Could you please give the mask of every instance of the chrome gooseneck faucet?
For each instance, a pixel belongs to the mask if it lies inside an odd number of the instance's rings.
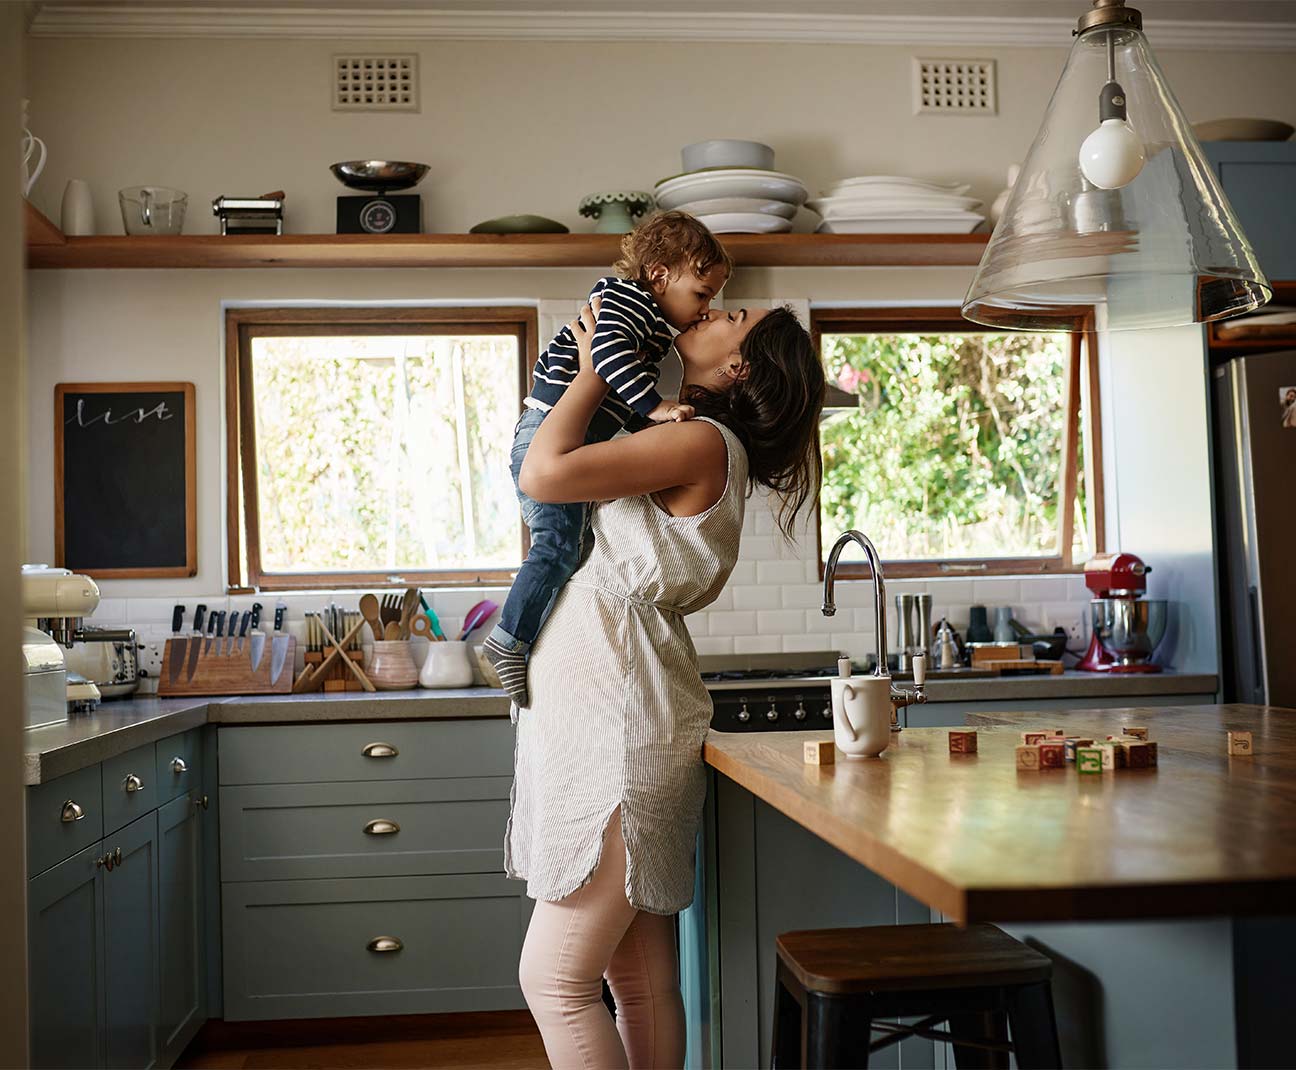
[[[854,528],[843,533],[832,546],[825,568],[822,614],[834,617],[836,610],[833,594],[837,564],[842,551],[850,541],[857,543],[865,553],[871,570],[875,605],[877,647],[875,677],[889,677],[886,623],[886,604],[885,583],[877,551],[868,537]],[[928,702],[924,690],[926,663],[926,655],[918,654],[912,660],[915,685],[912,689],[903,689],[892,686],[890,691],[893,730],[898,730],[898,710],[911,704]]]

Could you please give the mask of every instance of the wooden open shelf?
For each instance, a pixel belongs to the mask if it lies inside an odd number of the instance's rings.
[[[607,267],[617,258],[620,236],[601,234],[516,235],[433,234],[411,235],[216,235],[67,237],[28,203],[28,266],[37,269],[157,268],[228,268],[555,267]],[[753,235],[724,235],[723,242],[739,267],[899,266],[974,266],[979,262],[989,235],[891,234],[845,235],[809,234]]]

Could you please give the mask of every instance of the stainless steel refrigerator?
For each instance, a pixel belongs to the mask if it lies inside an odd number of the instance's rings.
[[[1225,700],[1296,708],[1296,350],[1240,356],[1214,369],[1212,387],[1215,428],[1215,489],[1223,642],[1223,690]]]

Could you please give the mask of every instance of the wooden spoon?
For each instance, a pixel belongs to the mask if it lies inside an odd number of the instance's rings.
[[[371,593],[366,593],[359,599],[359,610],[369,624],[376,641],[383,639],[383,627],[379,612],[379,603],[377,597]]]
[[[384,632],[384,638],[388,641],[397,641],[401,639],[401,629],[398,622],[393,621],[386,624]]]

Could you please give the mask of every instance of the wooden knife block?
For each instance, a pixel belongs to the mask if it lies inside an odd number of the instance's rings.
[[[256,672],[252,672],[250,642],[246,642],[242,653],[217,654],[217,644],[213,642],[210,650],[201,650],[192,678],[188,678],[188,660],[191,650],[186,648],[184,661],[174,681],[170,679],[170,653],[173,640],[168,638],[163,655],[158,691],[159,696],[265,694],[291,693],[294,675],[295,637],[287,635],[288,648],[283,667],[277,680],[272,684],[270,678],[273,642],[272,635],[267,635],[264,651]]]

